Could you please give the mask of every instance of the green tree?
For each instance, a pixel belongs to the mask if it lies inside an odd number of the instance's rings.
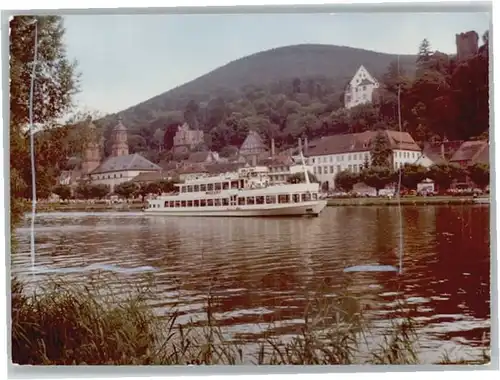
[[[38,47],[35,81],[33,96],[33,120],[36,125],[46,130],[56,125],[56,121],[66,115],[72,104],[72,98],[78,89],[78,75],[76,71],[76,63],[70,62],[66,55],[65,47],[63,42],[64,32],[63,19],[59,16],[14,16],[10,22],[10,121],[9,119],[11,155],[10,165],[11,169],[11,204],[14,223],[18,221],[23,210],[19,202],[20,198],[27,195],[31,198],[31,170],[29,146],[29,132],[25,131],[29,125],[30,83],[34,58],[35,26],[37,30]],[[55,183],[53,176],[57,174],[57,164],[63,155],[59,146],[52,147],[52,143],[58,141],[61,136],[56,136],[59,132],[49,138],[44,134],[36,133],[36,143],[41,143],[40,139],[49,142],[50,149],[41,151],[37,147],[36,155],[37,193],[41,198],[45,197]]]
[[[170,180],[162,180],[158,181],[158,186],[159,186],[161,191],[165,193],[173,192],[176,188],[174,185],[175,185],[175,182]]]
[[[148,194],[154,194],[158,195],[161,194],[161,188],[158,182],[151,182],[147,184],[147,190]]]
[[[293,91],[294,95],[296,93],[300,93],[301,91],[301,82],[300,78],[296,78],[298,77],[294,78],[292,83]]]
[[[75,189],[75,194],[77,198],[82,199],[91,199],[92,197],[92,186],[89,181],[81,181],[77,186]]]
[[[480,163],[476,163],[468,167],[467,171],[470,178],[479,188],[483,189],[490,184],[490,174],[489,165]]]
[[[143,183],[139,183],[138,185],[137,196],[138,194],[141,198],[141,202],[142,200],[144,203],[144,199],[149,193],[148,183],[141,182]]]
[[[397,94],[398,88],[404,80],[405,71],[397,61],[392,61],[389,65],[386,72],[382,78],[384,86],[386,90],[393,94]]]
[[[147,143],[144,137],[137,135],[131,134],[128,138],[128,140],[129,150],[131,154],[136,153],[143,152],[147,150],[148,148]]]
[[[418,52],[416,61],[417,65],[417,77],[419,75],[418,74],[424,72],[428,67],[428,65],[431,59],[432,53],[430,43],[427,39],[424,39],[421,43],[419,47],[419,51]]]
[[[93,198],[101,199],[107,196],[110,192],[110,186],[105,184],[92,184],[89,189],[90,195]]]
[[[196,129],[198,128],[198,126],[200,115],[200,108],[198,103],[194,100],[190,100],[186,106],[185,110],[184,111],[184,121],[189,124],[191,128]]]
[[[220,152],[220,156],[223,157],[230,157],[234,156],[239,152],[238,147],[232,145],[228,145],[224,147],[223,147],[221,151]]]
[[[392,151],[390,147],[390,143],[387,137],[387,135],[383,130],[379,130],[371,142],[371,165],[377,167],[385,167],[389,168],[392,167],[391,156],[392,158]]]
[[[157,128],[153,136],[153,140],[158,150],[158,152],[161,152],[163,150],[164,144],[164,135],[165,133],[163,129],[159,128]]]
[[[363,169],[368,169],[370,166],[370,164],[368,156],[365,155],[363,163]]]
[[[401,184],[405,187],[413,190],[417,189],[417,185],[424,180],[427,176],[427,169],[421,165],[409,164],[405,164],[402,169],[401,178]]]
[[[449,189],[454,180],[458,178],[463,174],[463,170],[458,165],[454,164],[442,163],[444,164],[437,164],[433,165],[429,168],[428,177],[433,180],[438,187],[440,191],[444,191]]]
[[[335,187],[341,190],[348,192],[352,191],[353,188],[355,184],[359,182],[360,178],[359,179],[359,174],[355,173],[352,172],[348,170],[344,170],[336,174],[335,179]]]
[[[57,195],[63,200],[67,200],[71,198],[71,190],[70,186],[66,185],[64,185],[58,184],[60,185],[56,185],[52,190],[53,193]]]
[[[394,175],[392,171],[387,167],[382,167],[372,166],[369,168],[363,170],[360,174],[360,178],[362,182],[371,187],[375,188],[377,196],[378,196],[380,190],[386,186],[394,181]]]
[[[449,138],[453,138],[467,140],[473,136],[477,136],[484,132],[489,130],[490,124],[490,111],[489,84],[490,78],[489,71],[489,54],[486,48],[483,54],[479,54],[460,64],[455,70],[451,78],[451,102],[457,111],[454,120],[454,124],[450,125],[448,134]]]
[[[115,194],[124,198],[128,200],[130,198],[138,194],[139,189],[140,189],[138,185],[137,186],[134,182],[128,181],[123,183],[122,183],[114,187],[114,192]]]

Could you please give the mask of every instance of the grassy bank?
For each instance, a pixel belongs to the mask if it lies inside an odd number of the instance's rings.
[[[160,364],[166,365],[185,364],[346,364],[419,364],[414,321],[402,314],[398,315],[400,321],[387,329],[386,333],[375,347],[363,350],[364,342],[369,342],[371,333],[369,324],[364,320],[362,310],[345,306],[356,304],[356,300],[345,294],[333,298],[318,296],[312,299],[304,312],[304,321],[294,338],[285,342],[266,334],[258,342],[258,349],[250,353],[245,351],[243,342],[232,341],[225,337],[218,325],[214,309],[218,299],[207,295],[205,310],[206,317],[204,322],[183,326],[177,323],[177,315],[174,310],[164,318],[156,317],[146,305],[147,291],[140,290],[118,300],[109,296],[99,296],[89,287],[78,288],[54,282],[40,295],[26,295],[21,284],[14,280],[12,291],[12,352],[13,362],[19,364],[71,365],[78,364],[126,364],[137,365]],[[490,359],[485,356],[480,363],[487,363]],[[448,357],[446,364],[454,363]]]
[[[37,211],[40,212],[93,212],[116,211],[139,211],[143,208],[144,204],[142,203],[116,204],[94,203],[87,202],[83,203],[37,203]]]
[[[328,199],[327,204],[329,206],[335,207],[340,206],[396,206],[400,204],[403,205],[469,205],[477,203],[473,197],[440,196],[426,197],[421,197],[415,196],[413,197],[402,197],[400,200],[396,199],[370,197],[366,198],[340,198]]]

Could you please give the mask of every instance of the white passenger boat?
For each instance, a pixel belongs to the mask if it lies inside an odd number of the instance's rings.
[[[318,183],[311,183],[302,156],[305,179],[305,183],[287,184],[270,184],[268,167],[257,167],[243,168],[235,172],[214,176],[209,176],[187,180],[183,183],[177,184],[178,192],[172,194],[162,195],[148,201],[147,207],[143,210],[147,214],[181,216],[234,217],[293,216],[319,216],[327,204],[326,200],[320,198],[320,187]]]

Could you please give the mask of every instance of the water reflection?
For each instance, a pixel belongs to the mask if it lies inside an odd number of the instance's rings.
[[[402,276],[392,272],[342,273],[346,266],[377,263],[397,266],[400,229],[397,209],[389,207],[356,207],[328,208],[320,218],[300,219],[169,218],[136,214],[46,214],[38,216],[36,230],[37,264],[57,268],[101,263],[132,267],[147,266],[158,268],[154,275],[155,292],[160,296],[152,305],[158,313],[165,314],[170,306],[177,305],[181,313],[181,321],[203,319],[207,294],[212,294],[217,300],[213,307],[222,324],[240,337],[258,337],[264,328],[262,324],[277,320],[274,333],[286,335],[293,333],[318,290],[326,296],[346,291],[359,297],[359,301],[347,306],[353,311],[361,307],[368,310],[374,321],[382,323],[394,314],[394,296],[399,293],[412,307],[409,313],[418,321],[423,344],[432,352],[439,352],[448,342],[469,347],[480,346],[483,333],[489,334],[490,300],[489,206],[407,207],[402,208],[404,247]],[[12,271],[22,278],[28,276],[30,267],[29,220],[25,227],[19,229],[20,252],[12,256]],[[106,277],[107,284],[124,292],[128,290],[130,281],[145,281],[138,275]],[[72,281],[87,281],[87,276],[71,274],[65,276]],[[36,280],[43,281],[44,275],[37,275]]]

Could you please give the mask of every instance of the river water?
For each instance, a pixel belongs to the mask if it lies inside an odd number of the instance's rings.
[[[137,213],[54,213],[38,214],[36,220],[36,266],[47,268],[85,267],[94,264],[125,268],[152,267],[153,290],[157,296],[151,305],[161,316],[175,304],[181,314],[179,322],[203,320],[207,293],[216,294],[219,301],[214,307],[220,324],[235,338],[248,340],[257,339],[265,328],[263,322],[275,321],[273,334],[286,336],[294,333],[303,316],[309,294],[321,288],[324,294],[337,294],[343,291],[356,295],[373,320],[384,321],[393,309],[396,294],[412,307],[409,314],[417,321],[422,361],[430,363],[439,361],[445,352],[458,352],[460,357],[479,356],[482,348],[489,347],[490,315],[490,209],[486,205],[464,206],[419,206],[402,208],[404,254],[402,275],[392,272],[343,273],[343,269],[352,265],[374,264],[397,265],[400,233],[399,215],[397,207],[328,207],[319,218],[279,219],[251,218],[186,218],[147,216]],[[17,231],[20,251],[12,256],[12,273],[25,281],[44,281],[46,275],[38,273],[33,279],[30,252],[30,220]],[[133,284],[145,282],[143,273],[121,273],[105,279],[106,284],[127,293]],[[89,273],[68,273],[56,275],[74,282],[88,282]]]

